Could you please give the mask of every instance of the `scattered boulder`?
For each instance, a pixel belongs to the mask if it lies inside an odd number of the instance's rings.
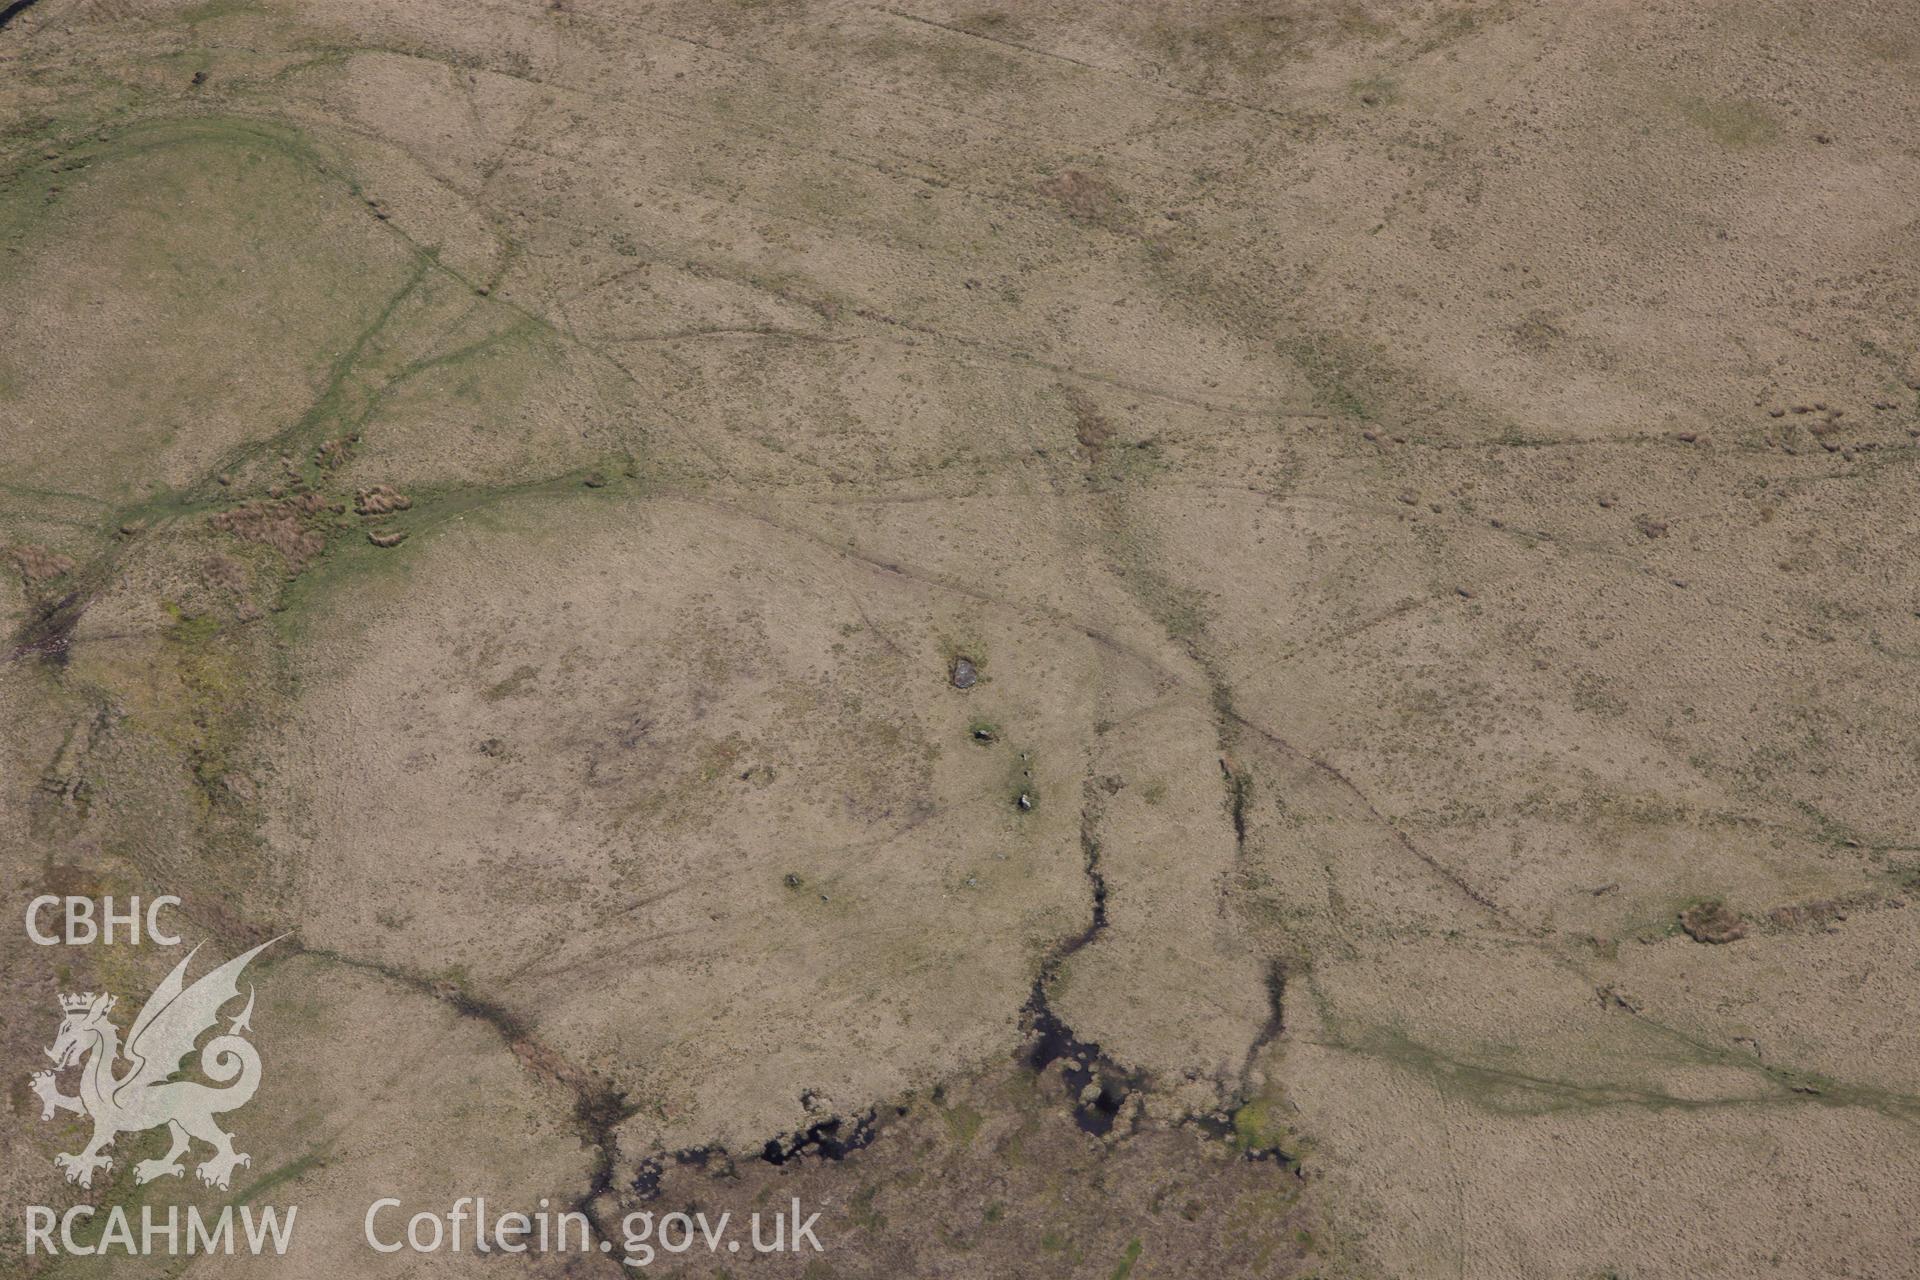
[[[316,465],[329,470],[336,469],[347,461],[360,437],[356,434],[324,441],[315,451],[314,458]]]
[[[1718,899],[1699,904],[1680,913],[1679,922],[1682,929],[1696,942],[1711,944],[1724,944],[1743,938],[1747,933],[1747,922]]]
[[[977,682],[978,676],[977,668],[972,660],[964,655],[959,655],[954,658],[950,673],[951,684],[956,688],[964,690],[972,688]]]
[[[382,515],[411,508],[411,499],[388,486],[377,485],[368,489],[360,491],[356,498],[355,511],[362,515]]]

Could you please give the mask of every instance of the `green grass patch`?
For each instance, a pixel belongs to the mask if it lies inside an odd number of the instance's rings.
[[[980,1112],[963,1103],[958,1103],[943,1112],[943,1116],[957,1145],[964,1147],[969,1146],[982,1127],[984,1118]]]

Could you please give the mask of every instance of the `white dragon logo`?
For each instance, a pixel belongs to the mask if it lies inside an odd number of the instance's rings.
[[[254,1000],[250,986],[245,1008],[200,1051],[199,1068],[208,1078],[227,1087],[215,1088],[192,1080],[172,1080],[200,1036],[219,1021],[220,1008],[239,995],[239,973],[276,938],[257,946],[184,987],[184,974],[198,946],[163,979],[131,1025],[124,1052],[130,1066],[116,1078],[115,1065],[121,1053],[118,1030],[108,1017],[117,999],[107,994],[62,995],[63,1020],[54,1044],[45,1051],[56,1067],[32,1076],[32,1087],[43,1102],[43,1122],[62,1110],[86,1114],[95,1122],[93,1136],[82,1152],[53,1157],[70,1182],[89,1188],[95,1171],[111,1169],[113,1160],[103,1152],[119,1134],[167,1126],[172,1145],[164,1157],[140,1161],[135,1167],[136,1181],[143,1184],[162,1176],[184,1174],[180,1159],[195,1138],[214,1147],[214,1155],[196,1168],[199,1178],[210,1187],[227,1190],[235,1166],[250,1165],[250,1156],[234,1150],[232,1137],[213,1120],[217,1114],[235,1110],[253,1098],[261,1077],[261,1057],[241,1033],[249,1031]],[[55,1075],[84,1059],[77,1096],[61,1094]]]

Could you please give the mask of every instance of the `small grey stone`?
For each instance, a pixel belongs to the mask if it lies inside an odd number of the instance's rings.
[[[950,677],[953,686],[960,689],[968,689],[974,686],[978,679],[976,666],[969,657],[962,655],[956,657],[953,662]]]

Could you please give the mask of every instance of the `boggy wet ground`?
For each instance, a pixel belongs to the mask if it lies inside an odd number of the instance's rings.
[[[1195,1259],[1231,1256],[1247,1275],[1305,1274],[1338,1262],[1310,1193],[1313,1174],[1266,1153],[1242,1151],[1231,1130],[1207,1122],[1173,1125],[1138,1117],[1115,1124],[1120,1108],[1080,1102],[1081,1067],[1062,1067],[1099,1054],[1053,1029],[1006,1068],[959,1080],[884,1109],[875,1140],[855,1150],[736,1161],[708,1153],[679,1153],[649,1164],[627,1211],[731,1213],[735,1222],[800,1201],[806,1212],[821,1211],[817,1232],[827,1249],[814,1261],[756,1257],[748,1274],[784,1275],[1013,1277],[1130,1274],[1197,1275]],[[710,1275],[711,1260],[690,1256],[655,1264],[665,1275]],[[1032,1064],[1043,1039],[1053,1057],[1038,1069]]]

